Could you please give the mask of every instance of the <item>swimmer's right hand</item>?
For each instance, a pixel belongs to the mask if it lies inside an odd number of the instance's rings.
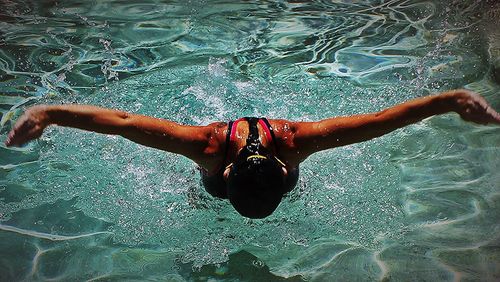
[[[11,131],[9,133],[5,142],[5,146],[20,146],[34,139],[38,138],[42,135],[43,131],[49,124],[49,117],[47,113],[47,106],[43,105],[37,105],[39,106],[34,106],[26,110],[26,111],[18,120]]]

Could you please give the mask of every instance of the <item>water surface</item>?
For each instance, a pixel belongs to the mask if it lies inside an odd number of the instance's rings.
[[[146,148],[119,137],[99,135],[67,128],[49,128],[41,139],[20,148],[0,148],[0,281],[88,280],[107,281],[153,280],[168,281],[242,280],[251,281],[311,280],[316,281],[495,281],[500,279],[499,224],[500,137],[498,127],[473,125],[463,122],[456,114],[434,117],[372,141],[331,150],[312,156],[302,164],[298,187],[288,195],[273,215],[261,221],[241,218],[227,202],[213,198],[202,188],[196,166],[185,157]],[[409,99],[459,87],[478,91],[498,110],[500,106],[498,80],[500,47],[498,30],[500,8],[491,1],[462,1],[446,4],[436,1],[329,1],[305,2],[267,1],[234,3],[221,1],[144,1],[140,4],[111,1],[80,2],[74,1],[3,1],[0,15],[0,84],[1,142],[26,106],[42,103],[86,103],[111,107],[195,125],[253,115],[294,120],[316,120],[333,116],[376,111]]]

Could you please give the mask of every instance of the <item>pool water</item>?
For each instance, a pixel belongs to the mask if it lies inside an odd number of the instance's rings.
[[[287,195],[274,214],[263,220],[249,220],[238,215],[228,202],[213,198],[202,188],[196,165],[184,157],[140,146],[120,137],[99,135],[68,128],[49,127],[41,138],[21,148],[0,148],[0,281],[237,281],[500,281],[500,127],[467,124],[453,113],[429,119],[368,142],[343,147],[313,155],[302,164],[298,187]],[[500,6],[493,1],[364,1],[261,1],[236,3],[231,1],[147,1],[135,5],[120,1],[3,1],[0,5],[0,141],[4,141],[15,120],[27,106],[44,103],[84,103],[110,107],[195,125],[250,116],[310,121],[335,116],[377,111],[405,100],[448,89],[465,88],[480,92],[498,111],[500,107]]]

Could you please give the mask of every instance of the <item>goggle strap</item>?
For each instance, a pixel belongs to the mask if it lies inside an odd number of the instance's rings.
[[[275,156],[274,158],[284,167],[286,167],[285,163],[280,160],[280,159]]]
[[[248,159],[245,160],[250,161],[248,160],[256,158],[263,159],[267,159],[267,157],[260,155],[252,155],[246,158]]]
[[[267,157],[260,155],[252,155],[248,157],[247,156],[247,161],[250,161],[248,160],[258,158],[261,159],[267,159]],[[280,160],[280,159],[275,156],[274,155],[275,160],[279,162],[278,163],[284,167],[286,167],[286,164]]]

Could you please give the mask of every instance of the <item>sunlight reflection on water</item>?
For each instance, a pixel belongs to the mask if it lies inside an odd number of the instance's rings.
[[[179,280],[236,279],[241,271],[250,280],[296,279],[366,281],[388,279],[399,281],[415,276],[422,280],[498,280],[499,179],[499,130],[493,127],[479,127],[464,123],[455,115],[432,118],[379,139],[314,155],[302,164],[300,182],[271,217],[261,221],[241,218],[228,203],[210,197],[201,187],[196,166],[183,157],[148,149],[116,137],[100,136],[71,129],[49,128],[41,139],[20,149],[0,147],[0,251],[13,259],[0,261],[0,280],[155,279]],[[0,36],[0,83],[1,141],[25,106],[37,103],[87,103],[107,106],[192,124],[203,124],[250,115],[297,120],[316,120],[332,116],[375,111],[402,101],[444,89],[466,87],[478,91],[499,109],[498,87],[494,82],[496,42],[490,24],[494,15],[482,16],[481,11],[495,9],[479,1],[447,6],[443,3],[389,1],[313,3],[264,2],[239,4],[217,2],[157,3],[125,4],[112,1],[79,4],[67,2],[49,5],[43,2],[4,2]]]

